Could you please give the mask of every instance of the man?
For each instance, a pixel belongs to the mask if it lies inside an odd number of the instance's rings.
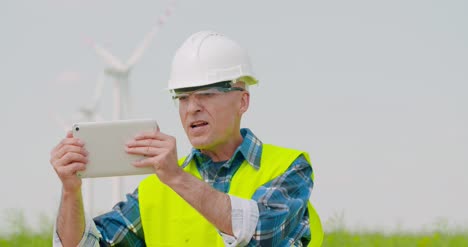
[[[75,173],[86,168],[87,153],[82,142],[70,133],[51,151],[51,162],[63,185],[62,199],[56,224],[54,244],[66,246],[105,246],[109,245],[134,246],[307,246],[321,246],[323,235],[319,219],[309,200],[313,184],[313,174],[307,153],[300,151],[264,144],[248,129],[240,129],[241,118],[249,106],[250,97],[248,86],[258,83],[253,75],[248,55],[237,43],[221,34],[209,31],[201,31],[190,36],[177,51],[173,61],[169,87],[178,106],[182,126],[193,147],[192,151],[187,157],[178,158],[175,138],[160,131],[142,133],[126,144],[126,151],[131,154],[143,155],[147,158],[133,164],[138,167],[153,167],[155,174],[144,179],[132,194],[127,195],[127,201],[118,203],[110,212],[92,219],[84,216],[81,192],[81,181]]]

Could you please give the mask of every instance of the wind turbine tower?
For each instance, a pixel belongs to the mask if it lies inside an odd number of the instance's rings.
[[[73,114],[72,119],[73,122],[89,122],[102,121],[103,119],[98,112],[98,107],[100,103],[103,91],[104,81],[104,75],[100,74],[96,84],[92,102],[84,106],[80,107],[78,111]],[[86,210],[90,215],[94,215],[94,189],[93,180],[94,179],[90,178],[83,181],[84,202],[84,206]],[[71,124],[58,115],[56,114],[52,114],[56,122],[66,131],[71,131]]]
[[[108,67],[104,70],[105,74],[112,78],[114,82],[113,93],[113,119],[116,120],[126,119],[130,117],[131,107],[129,88],[129,77],[132,70],[137,63],[141,58],[145,51],[161,28],[172,14],[174,10],[176,2],[175,0],[170,2],[168,7],[160,17],[157,23],[149,33],[147,33],[143,40],[136,48],[125,64],[103,47],[92,41],[89,42],[94,49],[98,56],[100,56]],[[113,198],[114,202],[120,201],[122,193],[122,181],[120,177],[113,178]]]

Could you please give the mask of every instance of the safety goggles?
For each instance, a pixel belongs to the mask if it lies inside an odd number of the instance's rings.
[[[238,87],[231,87],[231,85],[228,86],[230,87],[223,86],[219,86],[203,87],[189,92],[184,90],[185,91],[174,91],[172,97],[173,101],[177,105],[183,104],[189,101],[190,96],[194,96],[199,102],[206,102],[211,100],[222,94],[234,91],[244,91],[245,89]]]

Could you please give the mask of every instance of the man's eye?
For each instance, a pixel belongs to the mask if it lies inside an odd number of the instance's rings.
[[[188,96],[186,95],[181,95],[177,96],[177,99],[180,101],[184,101],[188,99]]]
[[[208,97],[214,95],[214,93],[212,92],[204,92],[197,94],[203,97]]]

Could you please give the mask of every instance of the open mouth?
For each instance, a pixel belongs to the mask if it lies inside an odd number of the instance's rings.
[[[204,121],[196,121],[190,124],[190,126],[191,128],[195,128],[204,126],[208,125],[208,123]]]

